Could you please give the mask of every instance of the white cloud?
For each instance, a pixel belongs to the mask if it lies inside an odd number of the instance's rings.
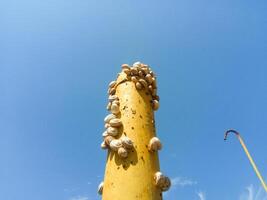
[[[78,196],[70,198],[70,200],[89,200],[89,198],[85,196]]]
[[[240,196],[239,200],[267,200],[267,196],[265,191],[260,187],[257,189],[255,189],[253,185],[251,185],[246,188],[246,192],[242,193]]]
[[[201,191],[197,193],[197,194],[199,198],[199,200],[206,200],[205,193],[204,193]]]
[[[196,185],[197,183],[197,182],[187,178],[181,177],[176,177],[172,179],[171,178],[171,182],[173,187],[178,186],[184,187],[185,186],[189,186]]]

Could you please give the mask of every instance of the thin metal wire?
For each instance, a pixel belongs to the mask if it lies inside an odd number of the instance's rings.
[[[244,150],[253,168],[261,183],[266,192],[267,192],[267,186],[258,169],[247,148],[243,140],[240,135],[240,133],[235,130],[231,129],[227,131],[226,131],[225,135],[224,140],[227,140],[227,137],[229,133],[234,133],[237,137],[238,138],[240,143]]]

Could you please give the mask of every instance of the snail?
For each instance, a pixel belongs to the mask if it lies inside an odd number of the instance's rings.
[[[106,142],[106,145],[110,145],[110,142],[115,139],[113,136],[108,135],[108,137],[107,135],[104,139],[105,144]]]
[[[109,84],[109,88],[113,88],[116,84],[118,82],[114,81],[111,81]]]
[[[122,64],[121,67],[123,70],[126,69],[130,69],[130,66],[127,64]]]
[[[106,143],[105,142],[105,141],[101,143],[101,148],[103,149],[107,149],[108,147]]]
[[[128,156],[128,152],[127,151],[124,147],[120,147],[118,150],[118,155],[122,158],[126,158]]]
[[[109,121],[110,126],[115,127],[120,127],[122,125],[122,121],[120,119],[116,118],[112,119]]]
[[[160,172],[156,172],[154,176],[154,181],[155,185],[161,189],[161,191],[166,191],[170,188],[171,184],[171,182],[169,178],[165,176]]]
[[[162,145],[160,141],[157,137],[154,137],[150,139],[148,147],[148,150],[152,152],[159,150],[162,148]]]
[[[113,114],[111,114],[107,115],[104,119],[104,122],[107,123],[109,123],[110,120],[115,118],[117,117]]]
[[[117,104],[114,104],[112,103],[110,111],[112,112],[110,113],[117,114],[120,112],[119,107]]]
[[[119,132],[117,128],[115,127],[108,127],[107,130],[107,134],[113,136],[117,136]]]
[[[127,148],[125,149],[129,149],[133,148],[133,143],[131,139],[127,137],[122,137],[121,140],[123,147]]]
[[[151,84],[153,82],[151,74],[147,74],[145,77],[146,80],[148,84]]]
[[[108,94],[113,95],[116,93],[116,89],[114,88],[109,88],[108,90]]]
[[[104,137],[108,136],[109,135],[107,131],[104,131],[102,135]]]
[[[138,90],[141,90],[142,88],[142,84],[139,82],[138,81],[135,85]]]
[[[140,84],[141,83],[144,88],[147,88],[148,86],[147,82],[143,79],[139,79]]]
[[[109,95],[108,100],[109,98],[110,103],[111,102],[115,100],[117,100],[120,99],[116,96],[118,95]]]
[[[154,98],[152,105],[153,110],[156,110],[154,111],[158,110],[159,106],[159,101],[155,99]]]
[[[131,79],[134,83],[137,83],[138,81],[139,80],[135,77],[137,76],[132,76]]]
[[[101,195],[102,195],[103,191],[104,182],[101,182],[98,187],[98,194]]]
[[[112,150],[114,151],[118,151],[119,148],[122,147],[122,144],[120,140],[115,139],[111,141],[109,145]]]

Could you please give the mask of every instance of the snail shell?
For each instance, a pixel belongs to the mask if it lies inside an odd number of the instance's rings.
[[[135,77],[137,76],[132,76],[131,79],[134,83],[137,83],[138,81],[139,80]]]
[[[131,139],[127,137],[122,137],[121,140],[123,147],[127,148],[125,149],[129,149],[133,148],[133,143]]]
[[[151,84],[153,81],[151,74],[147,74],[145,78],[148,84]]]
[[[105,141],[101,143],[101,148],[103,149],[107,149],[108,147],[106,143],[105,142]]]
[[[163,184],[162,182],[161,189],[162,191],[166,191],[169,190],[170,186],[171,188],[171,182],[169,178],[165,176],[164,179]]]
[[[110,124],[109,123],[105,123],[104,127],[106,128],[106,129],[110,127]]]
[[[111,150],[116,151],[118,151],[119,148],[122,147],[122,144],[120,140],[115,139],[111,141],[109,145],[111,149]]]
[[[113,137],[108,135],[108,137],[107,135],[104,139],[105,144],[106,142],[106,145],[110,145],[110,142],[116,138]]]
[[[113,95],[116,93],[116,89],[114,88],[109,88],[108,90],[108,94]]]
[[[152,137],[154,138],[151,138],[148,146],[148,150],[152,152],[159,150],[162,148],[162,145],[160,141],[157,137]]]
[[[165,176],[160,172],[156,172],[154,176],[154,181],[156,186],[160,188],[162,191],[166,191],[170,188],[171,184],[171,182],[169,178]]]
[[[116,118],[112,119],[109,121],[110,126],[115,127],[120,127],[122,125],[122,121],[120,119]]]
[[[103,191],[104,182],[101,182],[98,187],[98,194],[101,195],[102,195]]]
[[[122,147],[121,146],[118,150],[118,155],[122,158],[126,158],[128,155],[128,153],[126,149]]]
[[[109,102],[106,107],[106,109],[110,111],[111,107],[111,103]]]
[[[141,67],[142,63],[138,61],[138,62],[133,63],[133,67]]]
[[[137,82],[135,85],[137,90],[141,90],[143,86],[142,85],[140,82]]]
[[[138,71],[139,78],[140,77],[144,77],[145,76],[144,72],[140,70],[141,71]]]
[[[130,66],[127,64],[122,64],[121,67],[123,70],[126,69],[130,69]]]
[[[111,103],[116,104],[119,106],[120,104],[119,100],[115,100]]]
[[[132,67],[134,68],[131,68],[131,75],[134,75],[132,76],[137,75],[138,75],[138,69],[136,67]]]
[[[143,66],[142,68],[141,68],[144,73],[145,74],[149,74],[149,69],[148,68]]]
[[[157,94],[157,89],[153,89],[151,94],[153,95],[151,96],[156,96]]]
[[[157,82],[155,77],[152,77],[152,84],[153,88],[157,88]]]
[[[115,101],[113,100],[117,100],[120,99],[116,96],[118,95],[110,95],[109,98],[108,98],[110,102]]]
[[[153,102],[152,106],[153,110],[158,110],[159,106],[159,104],[158,100],[153,100]]]
[[[116,84],[118,82],[114,81],[111,81],[109,84],[109,88],[113,88]]]
[[[112,119],[115,119],[117,117],[113,114],[111,114],[107,115],[104,119],[104,122],[106,123],[110,123],[108,122]]]
[[[130,75],[131,74],[131,70],[129,69],[123,69],[123,71],[126,75]]]
[[[116,114],[118,114],[120,112],[119,107],[119,105],[115,104],[112,103],[111,108],[111,113]]]
[[[104,131],[102,135],[104,137],[108,136],[109,135],[107,131]]]
[[[144,88],[147,88],[148,86],[147,82],[143,79],[139,79],[140,84],[141,83]]]
[[[113,127],[109,127],[107,130],[108,135],[115,136],[117,136],[119,132],[117,128]]]

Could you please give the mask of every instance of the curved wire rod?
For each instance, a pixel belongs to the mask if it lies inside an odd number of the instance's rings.
[[[258,169],[247,148],[242,138],[241,137],[240,133],[235,130],[231,129],[225,132],[224,140],[226,140],[229,133],[234,133],[237,137],[238,138],[240,143],[244,150],[253,168],[261,183],[266,192],[267,192],[267,186]]]

